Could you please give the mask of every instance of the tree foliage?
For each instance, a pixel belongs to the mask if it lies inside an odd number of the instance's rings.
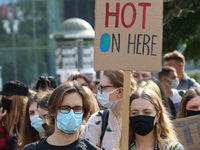
[[[179,46],[177,45],[182,44],[185,48],[183,53],[186,59],[186,61],[193,60],[196,64],[200,57],[200,26],[200,1],[198,0],[173,0],[175,1],[166,2],[164,3],[164,7],[163,28],[163,53],[166,53],[175,50]]]

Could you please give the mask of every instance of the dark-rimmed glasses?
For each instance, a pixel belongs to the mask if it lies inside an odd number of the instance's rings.
[[[98,89],[102,95],[103,92],[103,89],[109,87],[117,87],[115,86],[106,86],[100,85],[99,84]]]
[[[64,114],[68,114],[69,113],[72,108],[74,112],[76,114],[84,113],[83,112],[84,107],[80,106],[71,107],[69,106],[60,106],[58,107],[60,112]]]

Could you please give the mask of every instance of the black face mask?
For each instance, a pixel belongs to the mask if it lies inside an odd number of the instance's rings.
[[[2,103],[3,109],[8,111],[9,112],[10,112],[12,104],[12,100],[6,99],[7,98],[2,98]]]
[[[43,125],[42,123],[42,127],[45,129],[43,130],[46,130],[48,126],[45,122]]]
[[[187,117],[192,116],[199,115],[200,113],[200,111],[187,110],[186,109],[187,115]]]
[[[155,117],[150,116],[138,115],[140,116],[136,116],[130,117],[130,123],[131,127],[135,133],[140,134],[138,135],[144,136],[150,133],[155,127],[154,123]]]

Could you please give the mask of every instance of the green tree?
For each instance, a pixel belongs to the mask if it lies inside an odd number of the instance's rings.
[[[163,53],[166,53],[174,50],[177,49],[177,48],[179,44],[183,44],[185,49],[183,53],[186,59],[186,61],[193,60],[197,64],[198,61],[200,57],[200,18],[199,20],[200,14],[200,1],[198,0],[172,0],[174,1],[165,2],[164,4],[163,31]]]

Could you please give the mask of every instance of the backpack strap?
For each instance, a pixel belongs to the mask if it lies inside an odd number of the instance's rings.
[[[104,134],[105,134],[105,132],[108,122],[109,110],[107,109],[103,111],[102,118],[102,130],[100,138],[100,146],[101,146]]]

